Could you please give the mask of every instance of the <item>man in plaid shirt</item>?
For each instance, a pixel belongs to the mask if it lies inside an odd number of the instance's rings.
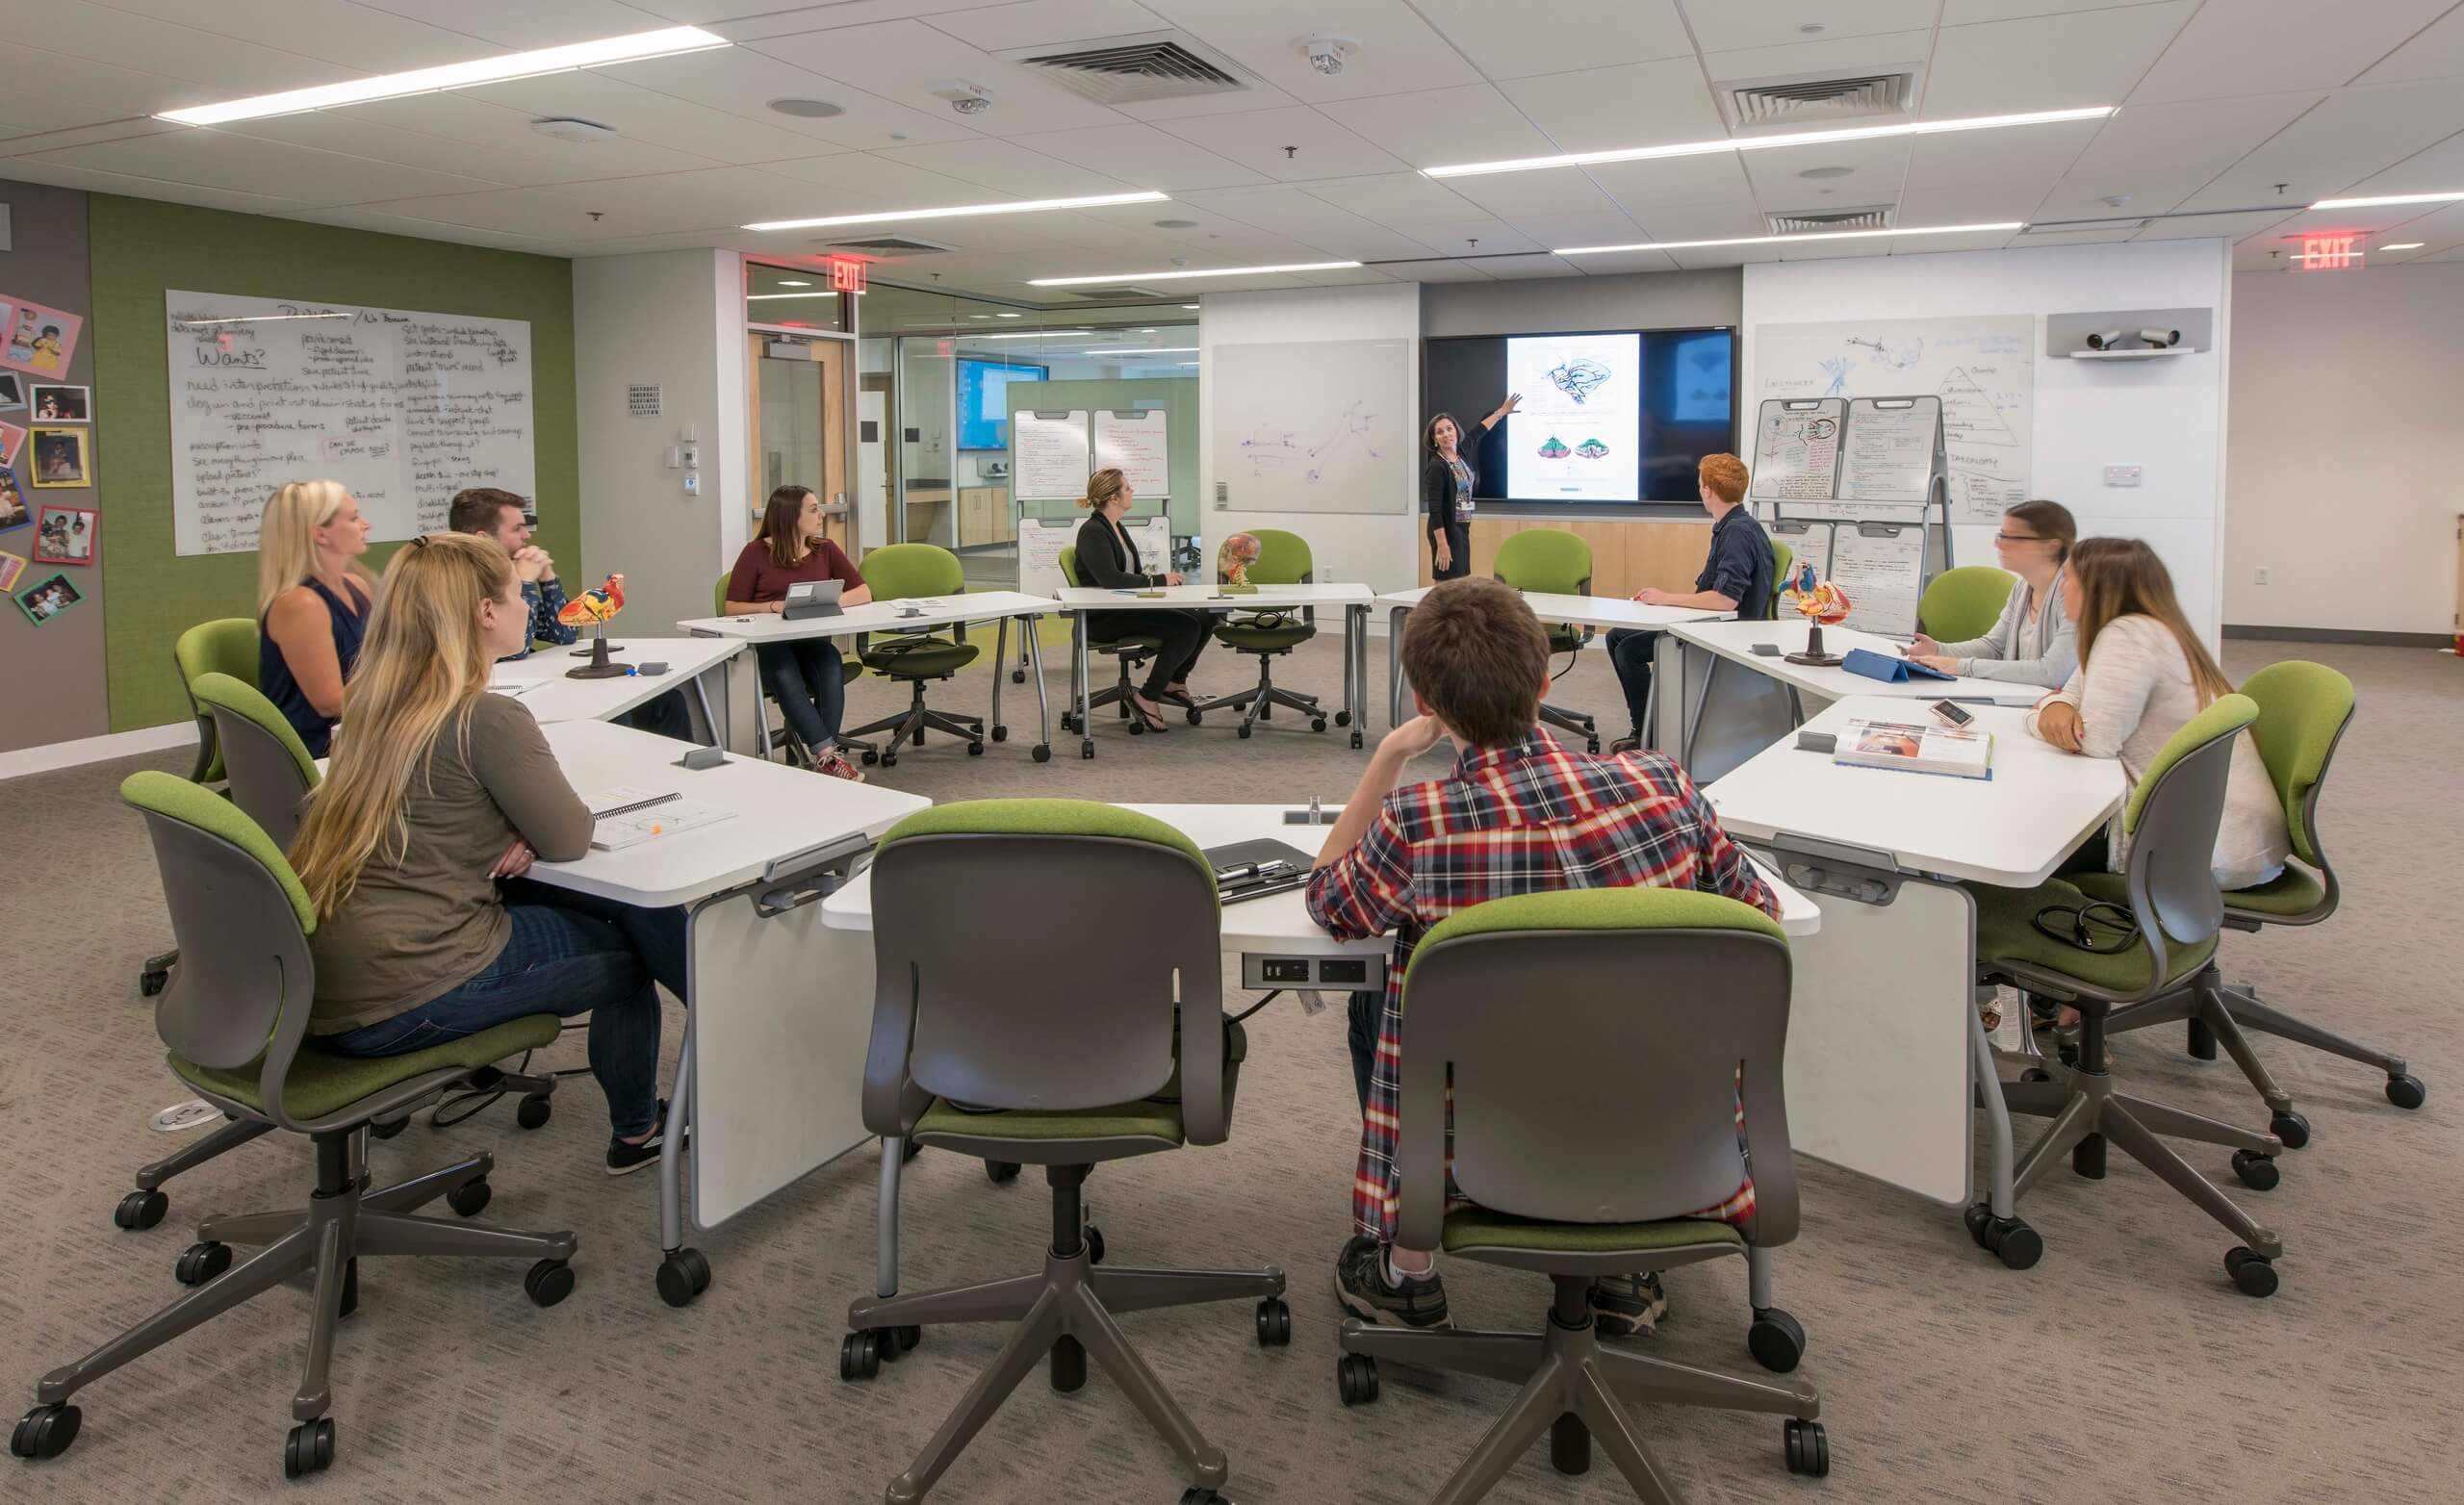
[[[1438,585],[1412,613],[1399,650],[1421,714],[1385,737],[1321,852],[1305,896],[1312,918],[1339,939],[1397,934],[1385,995],[1354,994],[1352,1044],[1356,1078],[1365,1079],[1361,1149],[1352,1195],[1356,1231],[1338,1261],[1337,1294],[1347,1309],[1371,1323],[1389,1317],[1419,1327],[1444,1325],[1448,1313],[1432,1252],[1393,1249],[1398,1191],[1395,1160],[1402,999],[1410,953],[1424,934],[1450,914],[1498,897],[1569,889],[1645,885],[1696,888],[1746,902],[1776,917],[1779,905],[1682,769],[1657,752],[1601,756],[1566,751],[1536,725],[1550,656],[1546,633],[1517,594],[1498,581],[1467,578]],[[1594,1312],[1602,1332],[1623,1335],[1648,1329],[1666,1308],[1654,1274],[1598,1283]],[[1395,787],[1410,758],[1450,737],[1460,753],[1447,778]],[[1753,1208],[1751,1180],[1702,1216],[1740,1218]],[[1373,1051],[1366,1024],[1379,1008]]]

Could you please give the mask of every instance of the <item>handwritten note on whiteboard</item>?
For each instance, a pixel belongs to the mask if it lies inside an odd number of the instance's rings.
[[[1020,499],[1062,499],[1083,497],[1091,468],[1089,460],[1088,413],[1085,409],[1046,415],[1021,409],[1012,415],[1013,494]]]
[[[1760,404],[1751,495],[1762,500],[1827,499],[1833,497],[1838,464],[1840,427],[1846,404],[1834,398],[1797,403],[1767,401]]]
[[[1861,399],[1850,404],[1847,448],[1840,473],[1838,497],[1841,500],[1917,503],[1929,499],[1936,435],[1942,414],[1939,398],[1918,397],[1885,401]]]
[[[1924,566],[1924,529],[1919,525],[1841,523],[1835,528],[1829,577],[1851,599],[1852,609],[1844,625],[1878,634],[1906,637],[1915,634]]]
[[[278,486],[295,480],[337,479],[348,487],[378,540],[398,540],[443,528],[451,496],[468,487],[492,485],[528,497],[535,489],[529,325],[528,321],[175,291],[166,292],[175,541],[180,555],[253,551],[265,502]]]
[[[1094,468],[1119,468],[1138,496],[1146,499],[1167,497],[1169,487],[1167,412],[1156,409],[1139,411],[1097,410],[1093,418]]]

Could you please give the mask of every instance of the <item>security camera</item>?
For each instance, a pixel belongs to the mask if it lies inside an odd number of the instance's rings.
[[[2123,338],[2122,332],[2118,328],[2096,333],[2092,333],[2086,337],[2085,344],[2090,350],[2104,351],[2116,348]]]
[[[2179,329],[2143,328],[2136,333],[2149,345],[2156,347],[2169,347],[2178,344],[2182,334]]]
[[[933,92],[948,101],[955,112],[963,116],[978,115],[992,107],[993,97],[990,91],[964,81],[955,80],[934,86]]]
[[[1342,74],[1348,58],[1358,45],[1348,38],[1325,35],[1315,35],[1298,39],[1295,44],[1296,49],[1305,54],[1312,68],[1321,75],[1331,77]]]

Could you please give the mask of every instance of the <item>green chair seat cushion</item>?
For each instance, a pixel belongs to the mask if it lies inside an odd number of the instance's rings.
[[[2325,887],[2314,872],[2297,863],[2288,862],[2283,873],[2274,880],[2244,889],[2225,891],[2223,898],[2228,910],[2283,918],[2307,914],[2325,900]],[[2068,880],[2092,899],[2127,906],[2127,889],[2124,875],[2105,873],[2072,875]]]
[[[973,644],[961,644],[939,638],[911,638],[873,644],[860,654],[865,665],[879,673],[897,678],[934,678],[954,673],[980,657],[981,647]]]
[[[552,1014],[536,1014],[422,1050],[387,1057],[349,1057],[318,1049],[313,1040],[301,1042],[285,1084],[285,1108],[290,1116],[303,1121],[322,1118],[404,1081],[446,1068],[475,1069],[521,1053],[546,1047],[556,1040],[561,1022]],[[175,1073],[199,1089],[263,1111],[260,1088],[261,1058],[236,1069],[206,1068],[172,1053],[167,1059]]]
[[[1219,642],[1237,650],[1258,653],[1286,651],[1317,636],[1316,626],[1298,622],[1272,626],[1256,626],[1234,621],[1218,627],[1214,633]]]
[[[918,1121],[912,1137],[919,1141],[932,1135],[1042,1140],[1120,1137],[1163,1138],[1178,1145],[1185,1139],[1180,1094],[1180,1074],[1177,1060],[1171,1078],[1152,1097],[1126,1104],[1088,1110],[982,1110],[961,1108],[938,1097]],[[1239,1021],[1224,1019],[1226,1098],[1237,1088],[1239,1067],[1246,1056],[1245,1031]]]
[[[160,771],[146,770],[130,775],[120,787],[121,800],[140,810],[156,813],[196,828],[235,845],[267,869],[282,884],[304,934],[313,934],[319,919],[303,884],[270,836],[232,803],[204,788]]]
[[[2032,922],[2039,911],[2048,906],[2076,907],[2098,900],[2069,880],[2056,880],[2030,890],[1971,883],[1967,885],[1976,905],[1976,955],[1979,964],[1989,968],[1999,962],[2015,963],[2077,980],[2105,994],[2128,996],[2148,988],[2152,960],[2143,935],[2120,950],[2090,952],[2043,933]],[[2194,945],[2168,944],[2168,984],[2203,967],[2217,948],[2214,935]],[[2048,923],[2061,924],[2060,917],[2048,917]],[[2093,881],[2098,874],[2078,876]],[[2106,903],[2122,902],[2118,893]],[[2118,885],[2120,875],[2110,875]]]
[[[1449,1253],[1467,1248],[1502,1248],[1582,1255],[1638,1251],[1658,1251],[1720,1243],[1744,1251],[1745,1241],[1737,1227],[1713,1219],[1679,1218],[1622,1224],[1565,1223],[1526,1219],[1476,1207],[1465,1207],[1446,1214],[1441,1244]]]

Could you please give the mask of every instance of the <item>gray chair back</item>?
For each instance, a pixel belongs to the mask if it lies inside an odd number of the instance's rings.
[[[2256,720],[2257,706],[2247,696],[2223,695],[2181,728],[2158,754],[2126,806],[2123,824],[2132,843],[2125,868],[2130,908],[2143,918],[2142,931],[2152,952],[2151,990],[2167,979],[2169,941],[2194,946],[2215,936],[2223,925],[2224,902],[2213,873],[2213,855],[2227,794],[2234,741]]]
[[[278,848],[288,852],[302,817],[302,802],[315,783],[312,765],[305,771],[291,750],[261,725],[224,705],[210,706],[221,752],[231,800],[261,828]]]

